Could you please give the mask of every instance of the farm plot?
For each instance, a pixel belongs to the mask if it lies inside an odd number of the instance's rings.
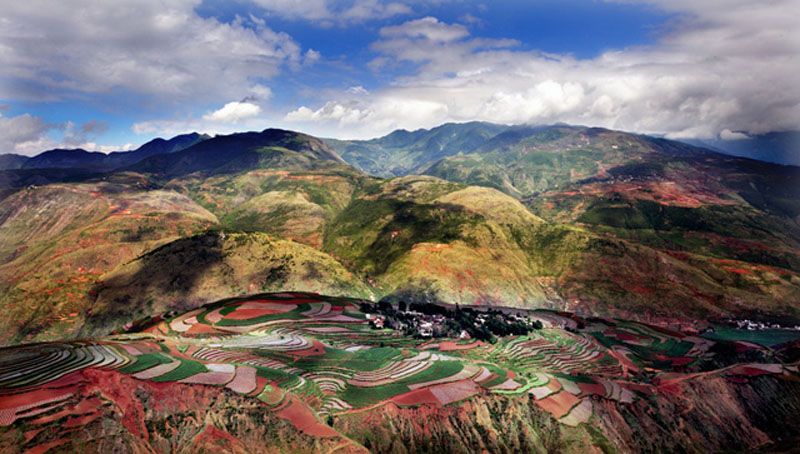
[[[559,330],[542,330],[531,336],[521,337],[508,340],[494,350],[491,356],[504,363],[513,364],[515,368],[524,370],[561,372],[570,373],[583,373],[608,374],[615,375],[620,373],[620,367],[617,361],[596,343],[582,336]]]
[[[49,344],[29,348],[23,347],[11,354],[0,357],[0,389],[5,388],[34,387],[52,381],[72,372],[91,367],[109,369],[121,368],[132,361],[127,351],[112,344],[97,344],[76,343],[72,344]]]

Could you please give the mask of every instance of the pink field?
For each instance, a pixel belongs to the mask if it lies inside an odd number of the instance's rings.
[[[468,398],[479,393],[480,389],[476,383],[471,380],[464,380],[435,386],[430,388],[431,393],[434,395],[441,405],[445,405]]]
[[[43,412],[34,410],[37,407],[64,400],[72,396],[77,387],[72,387],[65,389],[39,389],[25,393],[16,394],[0,398],[0,427],[11,425],[23,413],[28,416],[30,416]],[[46,410],[56,407],[56,406],[47,407]]]
[[[247,366],[238,366],[233,380],[228,383],[226,387],[240,394],[248,394],[255,390],[257,385],[256,378],[257,377],[255,368]]]

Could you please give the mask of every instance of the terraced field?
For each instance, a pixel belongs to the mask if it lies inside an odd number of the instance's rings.
[[[688,380],[700,380],[717,377],[737,384],[763,375],[799,380],[797,365],[778,363],[766,348],[746,342],[712,340],[619,320],[583,319],[570,314],[541,311],[529,313],[546,327],[524,336],[502,338],[493,343],[454,339],[414,340],[392,330],[371,328],[358,300],[301,293],[280,293],[225,300],[180,315],[165,315],[135,324],[136,329],[93,341],[40,344],[4,349],[0,357],[0,451],[27,450],[42,451],[64,445],[107,417],[111,408],[130,408],[120,422],[133,436],[146,437],[149,429],[143,422],[143,410],[133,411],[134,405],[120,384],[123,379],[185,394],[189,386],[240,397],[285,421],[306,436],[324,439],[342,437],[333,420],[384,406],[403,409],[455,407],[478,396],[532,400],[538,408],[566,427],[578,427],[598,417],[596,406],[625,405],[651,398],[663,388]],[[743,361],[727,358],[724,365],[718,356],[725,351],[735,351]]]

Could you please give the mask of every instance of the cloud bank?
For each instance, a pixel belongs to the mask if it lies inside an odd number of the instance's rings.
[[[429,127],[448,121],[482,120],[505,123],[578,123],[680,138],[718,137],[724,130],[754,133],[800,128],[800,94],[795,79],[800,72],[800,35],[795,16],[787,11],[800,11],[798,0],[754,2],[734,0],[701,2],[678,0],[651,0],[656,7],[678,14],[679,18],[655,45],[610,51],[591,59],[522,50],[514,40],[491,40],[472,35],[464,24],[447,24],[431,16],[383,28],[372,48],[376,55],[370,65],[378,72],[394,65],[413,65],[413,74],[395,79],[391,85],[366,96],[345,92],[316,106],[301,106],[285,115],[286,122],[321,134],[348,137],[372,137],[399,128]]]
[[[202,100],[236,99],[263,80],[278,74],[283,66],[300,64],[301,59],[300,46],[288,35],[272,31],[261,21],[245,24],[243,18],[225,24],[214,18],[202,18],[195,11],[201,0],[174,0],[167,2],[151,0],[97,2],[89,0],[58,2],[42,0],[27,0],[19,2],[5,2],[0,10],[0,58],[3,68],[0,78],[0,99],[26,99],[38,101],[73,99],[120,90],[134,94],[134,101],[168,104]]]

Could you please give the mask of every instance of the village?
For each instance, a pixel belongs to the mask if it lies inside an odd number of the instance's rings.
[[[520,313],[503,311],[496,309],[479,310],[457,306],[450,308],[442,305],[414,303],[408,304],[402,301],[395,304],[383,301],[376,304],[364,303],[361,308],[373,329],[393,329],[415,338],[452,338],[490,341],[494,338],[511,335],[524,335],[543,326],[541,321]]]

